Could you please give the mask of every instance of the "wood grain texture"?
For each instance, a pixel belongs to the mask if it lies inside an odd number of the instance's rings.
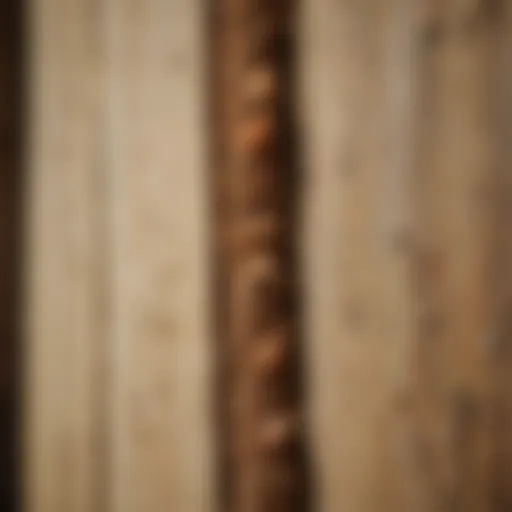
[[[390,2],[341,0],[304,2],[302,36],[303,124],[308,135],[305,262],[307,269],[308,329],[312,416],[319,484],[318,511],[368,511],[507,510],[510,478],[510,449],[505,434],[509,411],[508,350],[504,350],[497,365],[492,353],[508,345],[508,285],[508,226],[502,203],[510,187],[505,169],[510,159],[504,141],[509,134],[510,94],[506,58],[511,28],[507,2]]]
[[[111,244],[109,257],[111,305],[111,398],[112,482],[110,511],[115,512],[159,512],[165,510],[209,512],[213,507],[211,436],[212,432],[211,401],[213,394],[209,372],[209,318],[207,199],[204,144],[203,61],[203,3],[197,0],[148,1],[130,0],[109,0],[106,25],[108,37],[108,142],[110,150],[108,188],[110,195]]]
[[[220,239],[219,264],[221,293],[219,350],[225,360],[221,401],[227,405],[222,424],[229,434],[225,436],[226,466],[226,490],[223,509],[235,512],[297,512],[307,509],[307,490],[302,413],[301,371],[297,298],[298,273],[294,255],[296,190],[299,177],[295,159],[293,68],[295,2],[271,2],[256,0],[229,0],[216,3],[213,32],[216,46],[213,74],[216,86],[217,132],[215,136],[219,157],[214,183],[220,197],[218,235]]]
[[[200,1],[72,0],[33,0],[29,9],[30,141],[27,235],[28,270],[26,291],[28,314],[25,391],[26,401],[26,510],[30,512],[159,512],[165,510],[208,512],[214,508],[211,442],[212,432],[209,367],[209,289],[206,175],[204,158],[203,93],[203,13]]]

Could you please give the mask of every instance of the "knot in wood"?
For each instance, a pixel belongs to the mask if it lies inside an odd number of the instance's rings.
[[[284,327],[268,334],[258,341],[255,350],[254,360],[258,373],[267,376],[277,374],[286,364],[288,359],[290,336],[289,329]]]
[[[281,413],[264,419],[260,428],[260,444],[263,450],[273,452],[278,451],[287,447],[299,439],[301,428],[301,423],[297,415],[293,414],[283,414]]]
[[[276,257],[271,254],[260,254],[252,257],[245,265],[245,271],[251,283],[255,286],[260,286],[271,285],[278,282],[280,277],[279,267],[279,263]]]
[[[277,81],[275,71],[268,67],[260,66],[252,70],[249,74],[247,81],[247,100],[252,103],[262,104],[262,102],[271,101],[275,99],[277,94]]]
[[[276,126],[273,116],[262,113],[261,114],[245,123],[241,130],[240,137],[240,145],[243,152],[250,158],[270,149],[272,140],[276,137]]]

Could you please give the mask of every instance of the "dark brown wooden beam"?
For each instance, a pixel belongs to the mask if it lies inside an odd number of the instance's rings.
[[[214,94],[214,149],[216,164],[214,179],[218,210],[218,264],[219,334],[221,358],[220,401],[225,460],[224,469],[224,510],[235,512],[299,512],[307,508],[307,494],[298,311],[298,286],[295,244],[296,221],[295,208],[299,178],[295,155],[296,144],[293,117],[293,26],[295,1],[219,0],[215,3],[213,20],[214,52],[213,66]]]

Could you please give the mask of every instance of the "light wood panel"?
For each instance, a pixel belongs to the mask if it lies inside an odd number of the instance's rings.
[[[302,30],[303,123],[307,142],[305,265],[307,278],[311,421],[318,474],[318,511],[467,510],[500,510],[508,504],[509,460],[506,442],[496,434],[498,412],[508,408],[505,396],[508,385],[502,369],[493,362],[494,343],[503,348],[501,359],[507,359],[508,333],[503,285],[497,283],[496,272],[507,275],[506,228],[496,220],[505,218],[498,190],[509,186],[497,170],[506,168],[509,158],[502,142],[508,135],[509,92],[504,92],[506,69],[505,42],[511,31],[509,7],[502,2],[392,2],[339,0],[304,2]]]
[[[95,512],[100,510],[99,499],[104,454],[99,443],[101,426],[98,422],[104,390],[97,385],[101,376],[99,358],[106,344],[102,320],[103,294],[102,268],[103,238],[103,219],[101,141],[102,130],[100,80],[101,55],[99,51],[101,4],[84,0],[32,1],[28,14],[30,55],[28,66],[29,85],[27,93],[30,104],[27,122],[30,130],[27,190],[25,197],[27,209],[27,277],[26,396],[27,412],[24,419],[27,433],[25,504],[27,510],[41,512]]]
[[[209,317],[207,204],[203,88],[203,4],[199,1],[180,0],[166,1],[110,0],[107,16],[108,50],[108,141],[110,153],[108,189],[111,195],[111,249],[109,254],[112,313],[110,358],[112,363],[112,512],[209,511],[214,504],[210,477],[212,458],[210,442],[213,392],[208,369],[209,339]]]
[[[208,314],[209,290],[206,176],[203,122],[203,11],[201,1],[67,0],[33,0],[29,8],[29,98],[30,154],[27,205],[27,298],[25,454],[25,510],[32,512],[146,512],[168,510],[208,512],[214,508],[211,446],[212,422]]]

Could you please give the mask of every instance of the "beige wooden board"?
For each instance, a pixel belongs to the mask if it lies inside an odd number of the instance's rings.
[[[99,85],[101,56],[98,52],[100,4],[87,0],[34,0],[27,10],[29,59],[27,72],[30,77],[27,94],[30,103],[27,119],[29,134],[28,178],[25,199],[27,210],[26,264],[27,272],[25,297],[27,305],[25,349],[25,428],[26,432],[24,486],[25,509],[34,512],[97,512],[100,508],[99,500],[103,461],[98,417],[104,391],[97,386],[100,379],[98,357],[105,343],[100,307],[104,298],[101,274],[103,244],[100,214],[103,208],[101,191],[101,107]]]
[[[503,67],[503,39],[511,30],[501,2],[314,1],[304,2],[301,31],[302,123],[306,130],[305,245],[308,356],[310,380],[311,426],[317,482],[319,511],[383,512],[388,511],[491,510],[498,469],[494,416],[502,405],[497,400],[492,346],[500,327],[497,279],[493,272],[500,240],[505,234],[495,225],[499,214],[496,197],[497,170],[505,157],[498,143],[503,128],[496,97],[506,112],[510,98],[498,93]]]
[[[29,42],[30,109],[28,115],[31,131],[28,193],[27,251],[28,255],[26,380],[25,509],[30,512],[117,512],[154,511],[207,512],[213,508],[213,489],[211,441],[212,425],[208,314],[208,222],[203,122],[203,12],[200,1],[68,0],[32,0],[30,8]]]
[[[214,504],[210,468],[213,459],[210,449],[212,398],[208,356],[210,347],[208,322],[209,292],[207,285],[208,237],[206,226],[208,221],[205,158],[205,108],[203,98],[203,25],[204,4],[197,0],[109,0],[106,26],[108,37],[108,141],[110,152],[108,189],[111,195],[111,247],[109,258],[112,311],[111,439],[113,444],[112,459],[112,512],[209,511]]]

